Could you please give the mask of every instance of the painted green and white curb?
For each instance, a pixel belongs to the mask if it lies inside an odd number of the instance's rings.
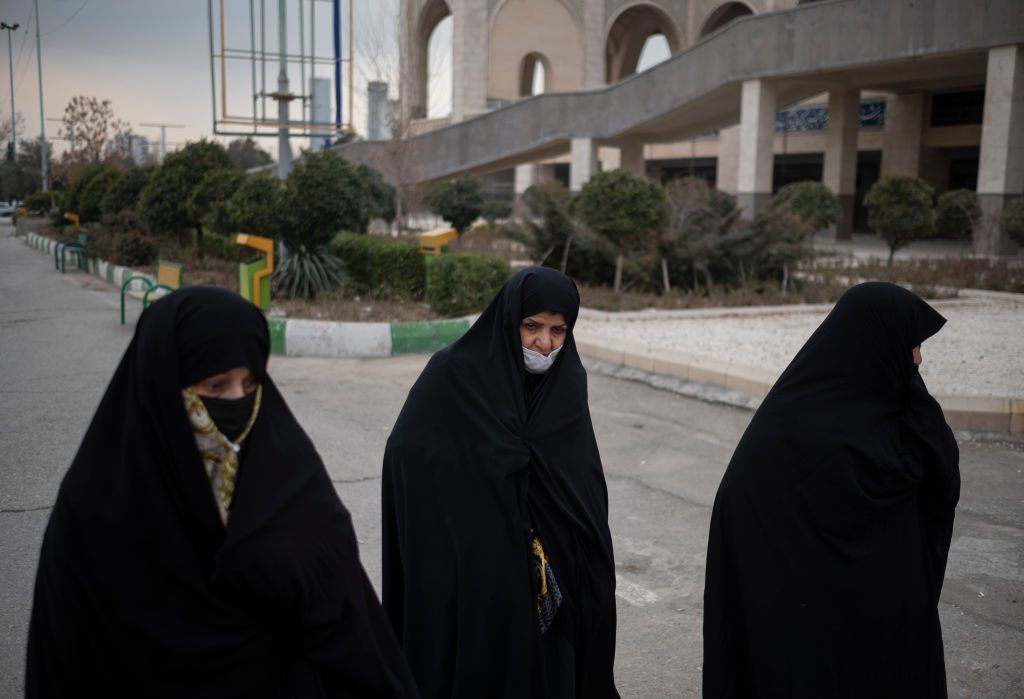
[[[425,322],[386,323],[320,321],[269,316],[267,320],[270,332],[272,354],[287,356],[311,356],[341,358],[385,357],[401,354],[433,352],[452,343],[464,334],[470,326],[469,319],[459,319]],[[129,268],[90,258],[88,262],[88,271],[119,288],[124,280],[132,276],[142,276],[152,280],[152,275]],[[48,254],[52,259],[57,241],[29,232],[25,239],[29,245]],[[133,281],[130,287],[141,289],[141,281]],[[74,264],[73,256],[66,255],[66,264]]]

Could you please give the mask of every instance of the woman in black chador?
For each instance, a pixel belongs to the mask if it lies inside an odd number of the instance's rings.
[[[614,571],[606,486],[588,407],[586,377],[571,333],[579,308],[579,294],[570,279],[553,270],[534,267],[521,271],[507,283],[464,337],[432,358],[413,387],[388,442],[383,467],[383,603],[424,698],[617,698],[613,675],[615,630]]]
[[[204,286],[177,290],[145,311],[62,484],[43,542],[29,633],[26,681],[26,697],[417,697],[413,679],[361,565],[349,514],[338,498],[318,454],[265,371],[270,347],[266,321],[256,307],[231,292]]]
[[[753,418],[731,460],[716,497],[710,530],[704,603],[704,696],[709,697],[946,697],[946,687],[940,622],[937,611],[960,486],[957,443],[917,370],[921,343],[939,331],[945,320],[918,296],[890,283],[866,283],[849,289],[778,380]]]

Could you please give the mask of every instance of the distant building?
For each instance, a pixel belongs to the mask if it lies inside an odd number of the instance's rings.
[[[331,81],[327,78],[311,78],[310,83],[311,106],[310,115],[310,121],[316,124],[326,125],[331,123]],[[310,137],[310,151],[317,152],[324,149],[333,140],[331,136],[322,134]]]
[[[131,158],[137,165],[141,166],[149,164],[150,160],[150,145],[147,137],[141,135],[129,134],[129,153]]]
[[[392,106],[392,101],[388,99],[388,83],[380,81],[369,81],[367,88],[368,92],[367,129],[367,140],[374,141],[385,140],[390,137],[389,118]]]

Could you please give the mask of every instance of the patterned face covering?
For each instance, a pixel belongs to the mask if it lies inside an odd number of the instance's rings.
[[[248,435],[258,415],[262,396],[262,386],[258,386],[255,391],[251,415],[238,437],[233,442],[220,432],[207,410],[203,400],[196,391],[195,387],[191,386],[182,390],[184,406],[192,427],[198,449],[211,485],[222,523],[226,526],[234,491],[239,461],[238,454],[241,445]]]

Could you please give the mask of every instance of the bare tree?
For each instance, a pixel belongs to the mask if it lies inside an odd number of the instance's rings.
[[[5,144],[11,141],[12,135],[12,124],[8,118],[0,119],[0,142]],[[15,112],[15,121],[16,135],[19,141],[24,131],[25,126],[24,119],[21,112]]]
[[[127,159],[130,152],[128,135],[132,131],[129,123],[115,118],[110,99],[100,100],[92,96],[78,95],[71,98],[64,110],[63,121],[59,136],[68,139],[70,146],[67,156],[72,166],[85,165],[101,161],[109,154],[119,155]],[[108,144],[112,144],[113,153],[108,153]]]

